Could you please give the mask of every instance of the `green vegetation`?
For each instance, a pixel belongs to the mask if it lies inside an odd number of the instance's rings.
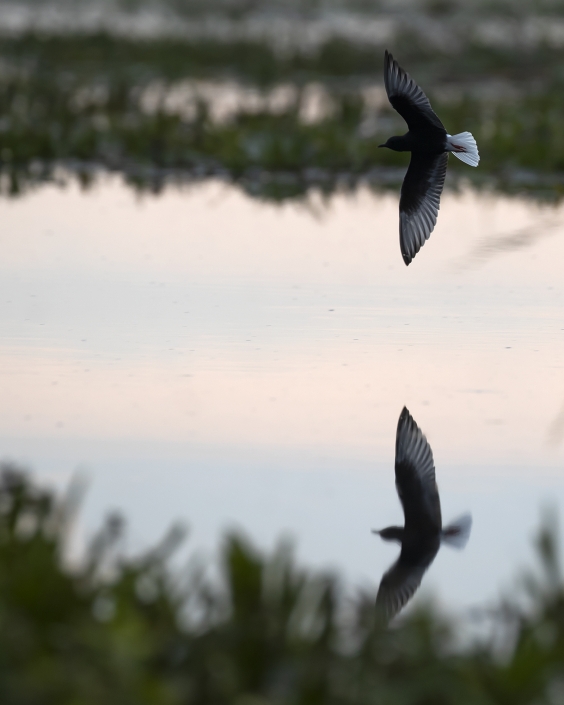
[[[15,194],[51,178],[61,164],[89,184],[103,168],[122,172],[135,187],[159,189],[170,180],[200,179],[212,175],[238,182],[250,193],[273,198],[299,197],[314,184],[328,193],[337,188],[354,188],[361,179],[380,189],[400,183],[406,159],[376,147],[390,135],[404,131],[404,124],[381,96],[383,43],[355,40],[337,34],[307,46],[292,44],[282,49],[267,38],[239,36],[158,36],[136,39],[104,31],[46,33],[33,31],[0,35],[0,193]],[[462,4],[418,3],[450,39],[443,47],[415,23],[404,23],[389,46],[427,91],[450,133],[468,129],[476,136],[482,158],[479,171],[452,161],[450,186],[460,178],[472,180],[477,186],[529,193],[542,198],[559,199],[564,187],[564,139],[561,125],[564,112],[564,47],[552,40],[521,42],[515,29],[513,40],[494,44],[473,31],[486,8],[475,2],[468,17]],[[259,11],[265,3],[218,1],[231,18]],[[179,1],[175,6],[182,16],[199,16],[203,11],[200,3]],[[230,110],[218,117],[217,106],[228,92],[237,96]],[[322,94],[321,109],[308,118],[312,89]],[[323,3],[296,3],[307,16],[316,17]],[[497,12],[507,20],[515,15],[513,4],[500,3]],[[280,105],[274,98],[280,90],[288,95]],[[378,3],[368,3],[370,12],[378,14]]]
[[[80,565],[63,566],[62,557],[72,537],[72,520],[76,510],[76,492],[63,499],[38,487],[21,471],[4,465],[0,478],[0,701],[5,705],[100,705],[277,704],[478,705],[549,705],[562,702],[564,675],[564,585],[559,568],[554,527],[545,526],[537,541],[544,571],[540,579],[528,576],[528,608],[507,602],[491,612],[492,638],[461,647],[453,637],[461,627],[431,607],[412,612],[390,629],[378,621],[374,609],[374,595],[360,594],[349,600],[335,577],[313,574],[296,566],[289,548],[283,544],[270,556],[261,556],[242,536],[228,535],[223,542],[220,580],[211,581],[195,568],[185,574],[171,569],[168,561],[180,535],[175,529],[156,548],[137,558],[124,557],[117,549],[124,522],[113,516],[92,541]]]

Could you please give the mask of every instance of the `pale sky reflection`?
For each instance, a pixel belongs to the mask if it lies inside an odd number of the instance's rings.
[[[529,487],[559,496],[564,444],[547,442],[561,413],[564,384],[564,289],[561,264],[564,259],[564,209],[468,192],[444,196],[437,229],[409,268],[402,263],[398,241],[397,196],[361,193],[333,197],[321,218],[299,205],[276,206],[251,200],[235,189],[216,182],[139,199],[115,178],[90,193],[47,187],[21,200],[0,201],[0,268],[0,434],[2,455],[27,460],[41,473],[69,472],[81,462],[92,467],[94,506],[123,505],[134,518],[141,512],[145,539],[182,511],[196,523],[196,536],[204,543],[228,521],[237,521],[262,537],[274,537],[285,527],[297,533],[306,555],[347,567],[356,575],[373,574],[365,554],[380,551],[383,566],[390,557],[370,540],[369,528],[401,519],[393,484],[393,453],[397,415],[406,404],[432,443],[444,502],[475,511],[475,533],[480,537],[479,506],[485,508],[509,477],[516,495],[509,524],[525,514],[534,522],[539,506]],[[470,270],[458,266],[480,249],[528,230],[540,233],[524,246],[501,253]],[[490,565],[504,555],[521,556],[526,525],[510,546],[491,548]],[[278,515],[257,485],[261,477],[277,487]],[[329,517],[340,510],[353,522],[343,538]],[[240,479],[240,493],[225,490],[229,472]],[[368,532],[354,552],[350,548],[351,532],[364,532]],[[208,496],[207,515],[190,486]],[[318,502],[320,484],[339,487]],[[483,531],[494,520],[483,508]],[[146,508],[151,501],[156,515],[147,521]],[[351,507],[338,509],[345,496]]]
[[[428,406],[426,427],[449,425],[444,451],[453,457],[470,453],[472,461],[545,455],[546,429],[561,406],[563,343],[561,263],[564,241],[560,232],[526,252],[513,253],[473,273],[449,272],[450,264],[478,242],[539,218],[539,208],[523,202],[470,195],[445,197],[437,230],[408,270],[397,253],[397,199],[361,193],[355,197],[335,197],[322,221],[311,218],[302,207],[262,205],[218,183],[138,201],[115,180],[92,194],[46,189],[25,200],[2,202],[0,310],[2,321],[0,388],[6,403],[0,412],[1,435],[130,438],[218,443],[362,446],[369,455],[384,449],[398,405]],[[564,225],[562,209],[551,211],[551,230],[556,219]]]

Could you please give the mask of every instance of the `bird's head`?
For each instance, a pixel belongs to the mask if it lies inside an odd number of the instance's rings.
[[[372,533],[379,535],[383,540],[390,541],[396,541],[400,543],[403,541],[404,529],[403,527],[392,526],[379,530],[372,530]]]
[[[404,137],[400,136],[392,136],[383,144],[379,145],[380,148],[387,148],[391,149],[395,151],[404,151],[406,150]]]

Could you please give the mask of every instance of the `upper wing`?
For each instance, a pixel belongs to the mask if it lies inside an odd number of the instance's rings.
[[[400,203],[400,246],[405,265],[409,264],[429,237],[435,226],[440,206],[440,198],[444,184],[448,160],[448,152],[437,155],[432,155],[417,153],[412,153],[410,163],[402,185]]]
[[[440,501],[435,476],[435,471],[432,451],[426,439],[405,406],[399,417],[396,438],[396,454],[395,465],[396,487],[404,510],[406,530],[413,524],[420,529],[430,525],[440,531],[442,524]]]
[[[383,576],[378,591],[376,601],[376,607],[382,613],[386,620],[391,620],[405,605],[413,596],[419,587],[424,574],[436,555],[436,551],[431,554],[425,562],[415,565],[409,565],[400,557]]]
[[[399,65],[390,53],[385,51],[384,74],[385,86],[390,103],[399,114],[403,117],[411,131],[433,128],[440,130],[446,134],[443,124],[433,110],[428,99],[423,91]]]

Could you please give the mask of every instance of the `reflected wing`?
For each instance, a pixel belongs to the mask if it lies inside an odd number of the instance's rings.
[[[387,621],[391,620],[407,603],[413,596],[419,587],[424,574],[434,558],[434,554],[426,564],[411,566],[404,563],[401,556],[382,577],[376,599],[376,607],[384,616]]]
[[[417,153],[412,153],[410,164],[402,185],[400,203],[400,246],[404,262],[408,265],[429,237],[435,226],[440,206],[440,198],[444,184],[448,160],[448,153],[443,153],[436,156]]]
[[[390,103],[394,108],[405,120],[410,130],[416,132],[420,130],[437,129],[446,134],[443,124],[433,110],[428,99],[423,91],[399,65],[390,53],[385,51],[384,74],[385,86]]]
[[[435,476],[435,471],[432,451],[426,439],[405,406],[399,417],[396,438],[396,448],[395,471],[397,491],[403,506],[406,530],[412,527],[418,530],[428,528],[440,531],[442,524],[440,502]]]

